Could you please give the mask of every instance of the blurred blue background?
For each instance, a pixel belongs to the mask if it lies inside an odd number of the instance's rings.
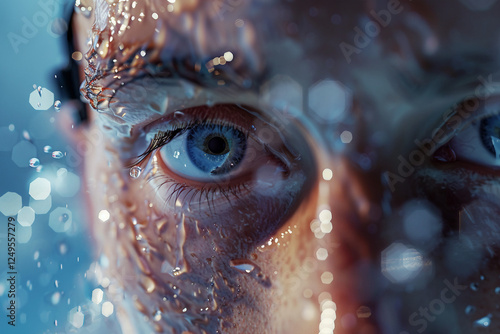
[[[92,291],[99,286],[87,277],[93,255],[97,253],[92,247],[82,203],[82,184],[77,166],[68,163],[67,158],[54,159],[50,152],[44,153],[44,147],[48,145],[64,154],[72,148],[57,129],[58,112],[50,100],[49,91],[54,92],[54,100],[60,99],[54,80],[54,70],[67,62],[70,56],[63,51],[63,42],[65,38],[60,20],[63,1],[59,0],[4,1],[0,13],[0,34],[2,41],[0,86],[2,101],[0,108],[0,209],[0,296],[1,305],[0,333],[42,333],[97,332],[94,326],[99,320],[99,306],[91,302]],[[10,210],[18,210],[20,196],[22,203],[25,225],[29,225],[31,212],[36,212],[32,226],[17,226],[16,261],[16,327],[7,324],[6,308],[9,303],[7,278],[7,216],[2,214]],[[46,186],[30,192],[30,183],[38,178],[49,180],[51,186],[49,200],[35,202],[29,194],[42,193],[48,190]],[[43,98],[40,104],[51,102],[51,106],[46,110],[35,110],[29,102],[30,95],[38,85],[42,87]],[[42,168],[29,167],[30,158],[37,158]],[[82,314],[85,320],[81,323]]]

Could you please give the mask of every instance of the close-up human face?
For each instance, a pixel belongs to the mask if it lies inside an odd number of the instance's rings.
[[[76,50],[85,56],[80,65],[81,93],[88,103],[88,120],[70,132],[85,153],[83,171],[91,229],[101,260],[103,275],[110,283],[105,292],[113,302],[122,333],[495,333],[499,330],[497,242],[498,238],[500,142],[499,89],[497,82],[500,8],[496,1],[249,1],[237,0],[96,1],[89,16],[76,10],[73,27]]]

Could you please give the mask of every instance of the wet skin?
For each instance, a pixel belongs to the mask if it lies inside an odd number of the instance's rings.
[[[498,159],[484,150],[478,123],[496,112],[495,84],[485,87],[483,82],[497,70],[499,4],[486,11],[473,11],[460,2],[347,2],[334,5],[329,2],[217,1],[176,1],[173,5],[164,1],[143,1],[106,4],[98,2],[94,20],[77,15],[79,49],[88,55],[82,92],[89,101],[90,122],[74,135],[85,143],[85,173],[95,245],[110,262],[104,273],[110,279],[109,296],[114,300],[122,332],[209,333],[313,333],[335,327],[335,333],[448,333],[497,332],[499,327],[496,288],[499,275],[497,252],[499,204]],[[240,129],[247,136],[246,155],[230,170],[205,179],[191,177],[186,170],[175,170],[164,147],[151,146],[156,134],[213,123]],[[321,80],[337,80],[346,93],[346,113],[336,118],[319,116],[310,106],[331,99],[330,90],[308,95]],[[372,10],[392,13],[386,27],[356,43],[356,26],[363,30]],[[387,255],[392,251],[419,270],[411,271]],[[344,145],[338,138],[345,129],[353,133],[353,141]],[[491,325],[480,329],[474,321],[491,314]],[[107,210],[111,217],[104,222],[98,219],[100,210]],[[130,177],[131,166],[141,166],[139,177]],[[322,170],[331,168],[334,178],[325,181]],[[405,253],[397,244],[417,251]],[[325,210],[332,212],[331,226]]]

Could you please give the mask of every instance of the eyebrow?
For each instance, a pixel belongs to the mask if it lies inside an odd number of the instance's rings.
[[[204,57],[200,57],[196,54],[180,55],[169,52],[166,57],[151,59],[147,56],[156,50],[138,49],[119,62],[112,56],[104,66],[90,61],[85,70],[86,78],[81,90],[94,108],[96,108],[95,102],[92,104],[92,99],[99,100],[100,94],[108,88],[125,84],[145,76],[163,78],[182,79],[205,88],[223,87],[243,90],[258,90],[260,84],[266,76],[266,71],[255,72],[244,66],[235,67],[232,63],[234,58],[240,56],[239,52],[227,54]],[[87,56],[89,60],[98,56],[95,51]]]

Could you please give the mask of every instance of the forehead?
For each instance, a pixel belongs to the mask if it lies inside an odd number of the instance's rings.
[[[261,71],[265,68],[272,69],[284,63],[290,65],[289,60],[307,60],[303,67],[316,60],[330,60],[340,67],[357,56],[346,57],[346,49],[341,47],[342,42],[360,50],[377,43],[389,51],[403,48],[400,35],[405,34],[413,51],[430,55],[445,50],[450,53],[498,48],[498,24],[499,5],[490,0],[489,10],[476,10],[482,7],[471,0],[451,1],[425,1],[413,2],[405,0],[332,2],[327,1],[229,0],[155,0],[111,1],[97,0],[96,5],[95,44],[99,45],[97,52],[103,59],[134,55],[143,50],[149,50],[166,62],[172,57],[181,58],[190,57],[195,60],[206,60],[229,51],[239,55],[231,65]],[[370,20],[376,25],[368,25]]]

